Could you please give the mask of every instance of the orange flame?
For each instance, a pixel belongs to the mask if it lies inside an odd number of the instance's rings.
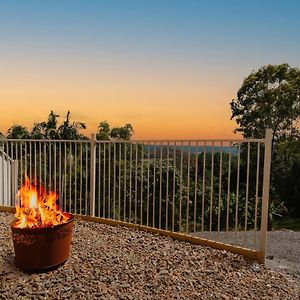
[[[31,184],[29,179],[26,175],[25,182],[19,190],[17,194],[16,208],[16,212],[15,216],[20,220],[15,224],[15,227],[20,228],[32,228],[49,227],[67,222],[69,218],[67,214],[65,214],[59,210],[56,204],[58,197],[56,193],[52,192],[47,193],[41,185],[38,189],[36,184]]]

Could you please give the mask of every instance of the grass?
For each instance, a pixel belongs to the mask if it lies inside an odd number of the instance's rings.
[[[273,227],[273,229],[277,230],[282,229],[287,229],[296,231],[300,231],[300,218],[296,218],[286,217],[287,218],[283,218],[274,220]]]

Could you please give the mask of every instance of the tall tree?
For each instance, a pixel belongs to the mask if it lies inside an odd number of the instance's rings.
[[[70,119],[71,114],[69,110],[68,112],[64,122],[60,125],[58,129],[59,135],[60,138],[63,139],[71,140],[72,139],[81,139],[86,138],[84,135],[80,134],[79,130],[86,129],[86,127],[85,123],[76,121],[71,122]]]
[[[34,123],[34,125],[31,132],[31,137],[34,139],[44,139],[42,138],[51,139],[58,139],[59,135],[57,126],[58,120],[59,115],[55,114],[52,110],[48,117],[48,118],[47,122]]]
[[[290,67],[287,63],[280,65],[268,65],[262,67],[245,78],[241,87],[237,93],[237,98],[232,100],[230,104],[232,111],[231,119],[235,119],[238,126],[234,132],[241,132],[245,138],[263,138],[265,135],[265,129],[270,127],[273,131],[273,141],[272,164],[270,195],[270,209],[279,212],[286,206],[291,214],[300,216],[299,203],[294,199],[300,199],[300,189],[297,187],[300,179],[295,170],[299,170],[300,162],[299,152],[294,145],[299,146],[300,136],[299,127],[298,123],[300,119],[300,69]]]
[[[279,65],[269,65],[261,67],[259,70],[253,72],[245,78],[241,87],[237,93],[237,98],[232,100],[230,104],[232,111],[231,119],[235,119],[238,126],[234,131],[241,132],[245,138],[260,138],[264,137],[266,128],[272,128],[275,141],[282,138],[292,138],[299,135],[299,128],[297,123],[300,118],[300,70],[296,68],[292,68],[287,64],[281,64]]]

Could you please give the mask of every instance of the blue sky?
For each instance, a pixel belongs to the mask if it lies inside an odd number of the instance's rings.
[[[217,108],[217,119],[222,119],[229,133],[235,125],[228,120],[230,113],[228,103],[234,96],[244,77],[252,71],[266,64],[288,63],[292,66],[300,67],[300,1],[252,1],[156,0],[62,1],[12,1],[0,1],[0,63],[2,71],[0,77],[0,103],[12,103],[6,107],[6,119],[0,123],[0,130],[4,131],[13,122],[23,122],[24,117],[10,113],[12,107],[25,101],[37,106],[37,110],[29,115],[33,118],[43,118],[51,108],[60,112],[70,109],[75,117],[85,119],[92,131],[100,120],[107,119],[113,123],[132,122],[141,128],[138,137],[149,136],[149,120],[165,126],[165,116],[173,105],[181,121],[188,120],[181,116],[181,104],[185,102],[184,115],[194,119],[204,119],[208,128],[212,124],[203,117],[213,118],[211,111]],[[181,135],[198,134],[196,122],[183,129]],[[176,124],[170,123],[170,132],[164,135],[175,136]],[[116,111],[117,105],[132,107],[131,111]],[[83,109],[80,105],[83,101],[94,109]],[[97,115],[92,114],[98,104],[102,112]],[[116,105],[113,110],[109,105],[112,101]],[[215,135],[227,135],[222,130]],[[201,110],[203,114],[195,114],[195,110]],[[60,103],[65,100],[65,107]],[[170,116],[176,119],[175,113]]]

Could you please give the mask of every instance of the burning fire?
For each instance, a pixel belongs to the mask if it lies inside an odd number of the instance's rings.
[[[21,228],[34,228],[49,227],[67,222],[69,219],[68,215],[60,211],[56,203],[58,197],[56,193],[52,192],[47,193],[40,185],[37,189],[37,184],[31,184],[29,179],[26,175],[25,182],[19,190],[17,194],[16,209],[16,213],[15,215],[19,220],[14,227]]]

